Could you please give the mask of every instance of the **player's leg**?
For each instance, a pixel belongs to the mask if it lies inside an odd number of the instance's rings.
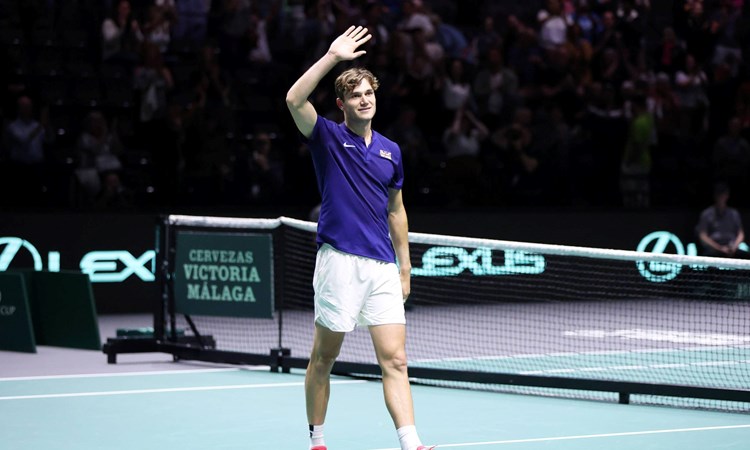
[[[306,373],[305,384],[307,417],[309,425],[320,425],[324,423],[330,392],[330,372],[342,345],[345,333],[332,331],[316,323],[314,332],[313,347]]]
[[[414,417],[412,399],[407,370],[407,364],[405,348],[405,324],[387,324],[369,327],[377,359],[383,375],[383,389],[387,408],[397,428],[414,424]]]

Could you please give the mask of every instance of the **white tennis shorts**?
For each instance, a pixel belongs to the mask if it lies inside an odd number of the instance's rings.
[[[317,254],[313,283],[315,294],[315,322],[332,331],[341,332],[353,331],[357,325],[364,326],[392,324],[405,324],[405,316],[402,290],[398,268],[395,263],[388,263],[339,251],[327,244],[323,244]]]

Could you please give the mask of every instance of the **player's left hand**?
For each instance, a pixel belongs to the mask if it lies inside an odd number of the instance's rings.
[[[402,288],[403,301],[406,302],[410,293],[410,282],[411,276],[408,271],[400,271],[400,277]]]

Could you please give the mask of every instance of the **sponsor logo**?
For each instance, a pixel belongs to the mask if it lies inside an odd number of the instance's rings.
[[[655,231],[642,238],[637,247],[636,251],[660,254],[668,253],[677,255],[698,256],[697,247],[695,243],[689,243],[686,245],[674,234],[667,231]],[[649,281],[658,283],[670,281],[676,278],[684,269],[684,265],[674,263],[638,261],[636,264],[639,272],[643,277]],[[702,271],[708,268],[702,265],[693,264],[687,266],[692,270]],[[747,251],[748,247],[746,243],[741,243],[739,248]]]
[[[2,291],[0,291],[0,316],[10,316],[14,314],[16,310],[16,307],[12,305],[3,305],[2,302]]]
[[[494,251],[489,248],[478,248],[472,251],[457,247],[431,247],[422,256],[422,266],[412,268],[412,276],[418,276],[439,277],[444,276],[456,276],[466,271],[475,276],[508,275],[537,275],[543,273],[546,267],[546,262],[543,255],[516,250]],[[502,254],[503,264],[496,264],[498,253]]]
[[[392,159],[391,154],[391,152],[381,149],[379,153],[380,155],[380,157],[390,160]]]
[[[354,148],[355,146],[356,145],[350,144],[349,144],[346,142],[344,142],[343,145],[345,148]]]
[[[133,276],[145,282],[154,282],[155,250],[149,250],[137,257],[124,250],[115,250],[113,251],[92,251],[85,254],[79,262],[81,272],[88,274],[92,282],[110,283],[115,282],[121,282]],[[45,270],[44,260],[41,254],[35,246],[29,242],[17,237],[0,237],[0,271],[6,271],[22,252],[27,252],[31,258],[34,270],[38,271]],[[59,252],[53,251],[47,253],[46,270],[53,272],[60,271],[61,256]]]

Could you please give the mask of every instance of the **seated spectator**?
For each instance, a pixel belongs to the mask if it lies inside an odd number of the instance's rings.
[[[702,211],[696,228],[703,250],[703,254],[707,256],[749,258],[750,253],[739,248],[745,237],[741,217],[737,210],[727,205],[730,197],[730,187],[724,183],[717,183],[714,189],[714,204]]]
[[[138,22],[133,16],[131,10],[131,3],[127,0],[121,0],[117,2],[113,15],[104,20],[101,27],[102,41],[102,57],[104,61],[120,61],[128,63],[134,63],[137,59],[138,49],[144,38]]]
[[[120,176],[117,172],[108,172],[103,174],[102,179],[102,188],[97,197],[94,205],[97,209],[110,210],[126,210],[134,207],[133,195],[131,191],[122,184]]]

